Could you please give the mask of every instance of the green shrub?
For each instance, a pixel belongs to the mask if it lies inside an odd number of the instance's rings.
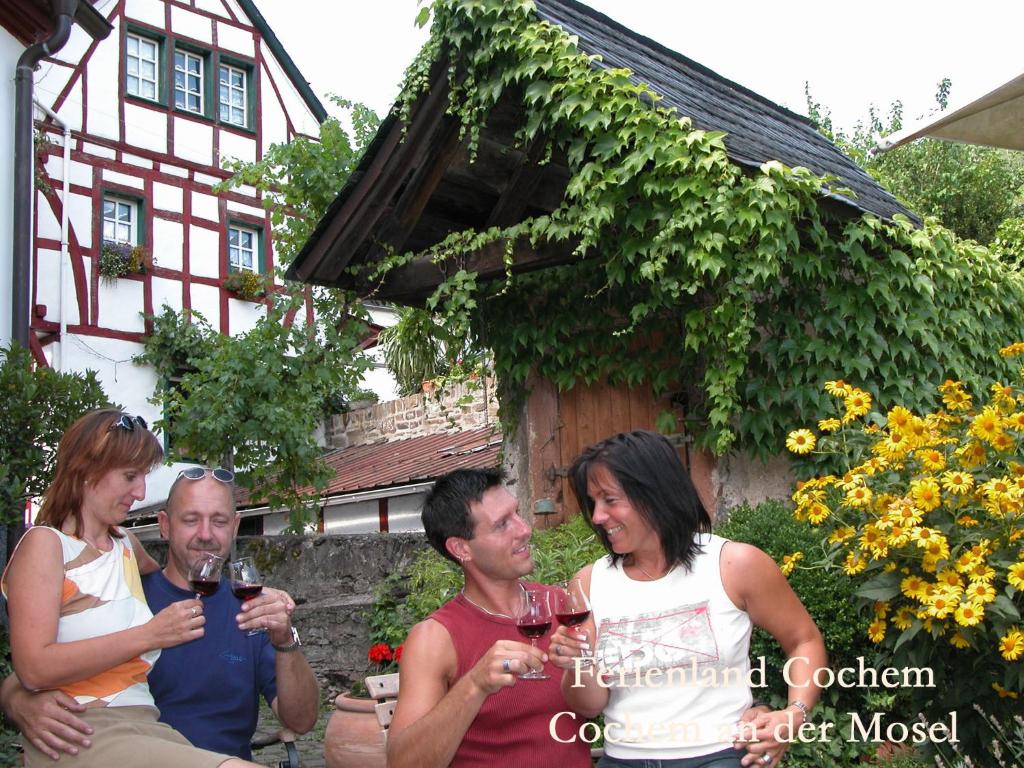
[[[789,576],[790,583],[821,631],[832,668],[856,666],[858,656],[863,656],[867,666],[874,666],[876,653],[866,634],[868,619],[859,614],[854,596],[855,586],[839,571],[821,569],[816,562],[824,558],[825,546],[821,535],[809,524],[797,521],[782,503],[771,501],[753,507],[743,506],[732,510],[727,521],[716,526],[716,533],[731,540],[753,544],[767,553],[781,565],[785,556],[799,551],[805,555]],[[874,745],[848,741],[837,735],[849,733],[849,712],[857,712],[863,716],[878,711],[886,711],[893,705],[892,696],[880,695],[862,687],[844,688],[835,686],[825,690],[813,715],[816,722],[834,722],[837,736],[829,741],[794,744],[786,759],[786,765],[828,768],[848,765],[862,755],[873,751]],[[764,657],[769,692],[756,694],[778,709],[787,705],[787,690],[781,673],[786,657],[775,640],[767,632],[754,628],[750,652],[753,659]]]

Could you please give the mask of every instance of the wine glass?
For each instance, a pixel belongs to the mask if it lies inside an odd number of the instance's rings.
[[[190,567],[188,577],[190,587],[196,594],[197,599],[212,596],[218,589],[224,561],[223,557],[213,553],[205,552]]]
[[[555,594],[555,614],[559,622],[568,627],[577,627],[589,618],[592,609],[580,579],[572,579],[558,584],[559,588]],[[593,661],[593,657],[589,653],[580,656],[580,666],[589,666]],[[584,635],[585,640],[590,640],[585,629],[577,630]]]
[[[529,640],[535,648],[537,639],[544,636],[550,630],[552,623],[552,614],[550,604],[549,594],[548,590],[528,589],[523,588],[516,618],[516,624],[518,631]],[[528,680],[535,680],[548,679],[550,676],[541,670],[536,671],[532,670],[521,675],[519,679]]]
[[[263,578],[251,557],[244,557],[229,563],[229,571],[231,582],[231,589],[234,596],[245,602],[256,597],[262,592],[263,584]],[[247,635],[256,635],[266,631],[265,627],[248,630]]]

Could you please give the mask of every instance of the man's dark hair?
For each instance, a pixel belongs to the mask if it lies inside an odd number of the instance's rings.
[[[479,502],[486,491],[501,484],[503,480],[503,472],[498,469],[459,469],[438,479],[425,499],[422,511],[422,521],[429,542],[440,554],[454,562],[459,563],[446,549],[445,542],[451,536],[472,540],[474,524],[470,512],[470,503]]]
[[[621,486],[628,500],[659,536],[663,552],[670,567],[677,565],[692,567],[694,557],[701,551],[694,538],[696,533],[711,533],[711,518],[703,506],[674,446],[664,436],[648,431],[636,431],[615,435],[584,450],[571,466],[569,476],[573,492],[586,519],[616,563],[624,556],[613,552],[604,529],[592,523],[593,502],[587,494],[588,479],[596,467],[604,466]]]

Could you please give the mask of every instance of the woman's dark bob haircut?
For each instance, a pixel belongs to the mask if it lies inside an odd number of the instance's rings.
[[[659,536],[663,552],[670,567],[681,565],[689,569],[701,548],[695,541],[695,534],[711,532],[711,519],[701,502],[676,450],[665,437],[650,431],[636,431],[614,435],[584,450],[571,466],[569,476],[573,492],[588,523],[599,537],[616,564],[624,555],[613,552],[604,529],[593,524],[593,501],[587,494],[588,481],[596,467],[604,467],[614,476],[632,505]]]

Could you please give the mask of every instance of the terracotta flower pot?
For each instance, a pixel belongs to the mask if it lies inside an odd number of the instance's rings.
[[[377,719],[374,700],[366,698],[354,698],[342,693],[335,700],[335,711],[329,720],[324,739],[324,754],[327,768],[386,768],[385,743],[385,734]]]

